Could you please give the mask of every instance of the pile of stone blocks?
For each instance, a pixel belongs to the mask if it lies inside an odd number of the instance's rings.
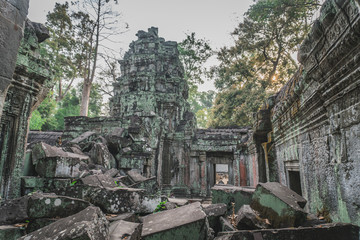
[[[220,217],[221,230],[215,239],[219,240],[232,239],[261,240],[282,240],[293,239],[297,240],[318,239],[331,239],[335,240],[342,239],[359,239],[359,227],[351,224],[334,223],[330,224],[306,212],[304,208],[307,202],[304,198],[282,184],[275,182],[259,183],[247,203],[242,205],[239,209],[235,211],[235,204],[233,204],[233,214],[229,214],[228,218]],[[224,195],[222,199],[227,199],[229,190],[221,189],[221,186],[214,189],[220,195]],[[217,196],[216,200],[220,199]]]
[[[212,204],[204,206],[199,202],[192,203],[183,205],[170,210],[149,214],[143,217],[139,217],[133,213],[112,214],[108,214],[100,208],[86,201],[59,195],[36,192],[34,194],[17,199],[6,201],[0,208],[1,215],[0,220],[0,237],[7,237],[8,240],[17,239],[25,240],[32,239],[104,239],[130,239],[134,240],[147,239],[197,239],[201,240],[212,239],[217,232],[213,230],[221,217],[225,217],[226,213],[226,204]]]
[[[120,149],[123,145],[123,130],[119,129],[110,134],[104,135],[89,131],[84,133],[72,140],[64,143],[60,146],[52,146],[42,142],[35,143],[30,145],[30,162],[34,167],[33,176],[26,176],[22,178],[22,194],[24,195],[39,190],[44,192],[55,193],[62,196],[67,196],[85,200],[99,207],[106,213],[119,213],[134,212],[143,214],[152,212],[160,200],[160,196],[156,177],[146,177],[137,169],[117,168],[117,163],[116,159],[112,154],[117,152],[113,149]]]

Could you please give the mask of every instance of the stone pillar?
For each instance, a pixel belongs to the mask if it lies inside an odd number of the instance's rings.
[[[200,195],[202,196],[206,196],[207,194],[207,173],[206,158],[206,154],[205,152],[201,152],[199,156],[200,172],[201,190]]]
[[[27,14],[28,14],[29,0],[0,0],[0,30],[1,28],[0,37],[0,104],[0,118],[1,118],[6,96],[15,68],[18,50],[21,40],[23,36],[24,24]]]

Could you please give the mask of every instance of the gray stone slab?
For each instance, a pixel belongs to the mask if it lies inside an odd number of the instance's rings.
[[[212,204],[205,206],[203,204],[203,209],[206,214],[208,219],[209,225],[215,232],[219,232],[221,229],[220,217],[223,216],[225,216],[227,212],[227,205],[223,203],[219,203],[217,204]]]
[[[243,205],[239,210],[235,219],[236,227],[239,230],[264,229],[270,227],[270,224],[266,222],[266,220],[259,217],[249,205]]]
[[[147,195],[144,190],[140,189],[128,188],[123,187],[109,188],[103,188],[103,187],[75,184],[74,186],[70,186],[56,191],[58,195],[72,196],[89,201],[93,204],[101,208],[105,213],[109,213],[113,214],[133,212],[143,214],[152,213],[160,201],[160,197],[152,195]]]
[[[110,240],[117,240],[121,239],[134,240],[141,240],[142,224],[124,221],[123,220],[119,220],[110,224],[109,234],[110,236]]]
[[[219,203],[217,204],[211,204],[205,207],[203,207],[204,212],[205,212],[208,217],[212,216],[217,217],[225,215],[227,211],[227,205],[223,203]]]
[[[228,218],[220,217],[221,231],[225,232],[232,231],[236,231],[236,230],[232,224],[226,219]]]
[[[69,152],[66,152],[62,149],[58,147],[52,146],[45,143],[40,142],[40,143],[35,144],[32,149],[32,159],[34,164],[36,164],[38,160],[48,158],[62,158],[77,159],[83,161],[88,162],[89,158],[87,155],[82,155]]]
[[[24,197],[6,201],[1,204],[0,209],[1,214],[0,215],[0,225],[8,224],[12,224],[20,222],[24,222],[28,217],[27,211],[28,207],[28,203],[29,195]]]
[[[134,180],[132,181],[136,183],[140,182],[145,181],[147,178],[143,176],[136,170],[131,170],[127,172],[127,175],[132,179],[130,180]]]
[[[70,215],[74,214],[90,206],[90,203],[82,200],[64,196],[58,196],[54,194],[35,193],[30,196],[26,196],[16,199],[5,201],[0,207],[0,224],[9,224],[25,222],[25,220],[32,219],[45,218],[49,218],[66,217]]]
[[[255,210],[259,213],[261,217],[269,220],[271,225],[275,228],[284,227],[294,227],[299,226],[305,222],[307,213],[303,209],[307,201],[302,197],[282,184],[276,182],[258,183],[256,190],[253,195],[251,204],[251,208]]]
[[[89,157],[85,155],[82,155],[69,152],[65,152],[63,149],[40,142],[34,145],[32,149],[32,160],[35,167],[36,172],[42,177],[55,177],[59,178],[64,177],[76,178],[80,176],[82,171],[81,168],[86,168],[86,165],[89,161]]]
[[[0,239],[3,240],[15,240],[25,235],[25,231],[24,229],[20,227],[16,227],[12,225],[2,225],[4,226],[0,226]]]
[[[168,198],[168,202],[170,202],[174,203],[178,206],[184,206],[188,204],[189,203],[188,199],[176,198]]]
[[[35,193],[29,197],[28,206],[27,212],[30,219],[37,218],[55,218],[59,217],[61,218],[69,216],[77,213],[90,206],[91,204],[88,202],[83,200],[65,196],[60,196],[53,194]]]
[[[104,173],[106,174],[104,175],[107,175],[111,177],[114,177],[119,174],[119,170],[114,168],[110,169]]]
[[[59,220],[45,227],[26,235],[18,240],[33,240],[56,239],[95,239],[104,240],[109,239],[109,223],[104,215],[98,207],[91,206],[74,215]]]
[[[107,219],[111,222],[122,220],[129,222],[136,222],[137,216],[136,217],[135,213],[124,213],[122,214],[116,215],[112,215]]]
[[[89,141],[91,139],[96,137],[96,133],[91,131],[87,131],[76,138],[70,141],[71,144],[78,144],[82,142]]]
[[[172,202],[166,202],[165,205],[164,204],[166,210],[169,210],[174,209],[178,206],[174,203]]]
[[[8,2],[18,9],[19,9],[20,13],[26,16],[28,13],[29,4],[29,0],[7,0]]]
[[[247,231],[225,232],[219,233],[215,240],[223,240],[227,239],[236,240],[238,239],[255,240],[316,240],[359,240],[359,227],[351,224],[335,223],[331,224],[326,224],[313,227],[295,228],[271,229],[257,230]]]
[[[143,222],[142,239],[206,239],[207,233],[206,215],[202,209],[199,202],[191,204],[185,206],[174,209],[156,213],[143,217]]]
[[[97,175],[92,175],[85,177],[81,179],[82,183],[91,186],[95,186],[107,188],[113,188],[117,187],[117,185],[112,177],[109,176],[104,174],[101,174]]]
[[[89,152],[90,158],[92,163],[104,166],[106,169],[115,168],[116,166],[116,161],[114,157],[110,152],[108,148],[105,144],[101,143],[95,143]]]
[[[217,185],[211,188],[212,198],[212,202],[213,204],[218,203],[223,203],[227,204],[228,212],[232,212],[232,204],[234,201],[235,205],[235,212],[237,212],[241,207],[242,206],[247,204],[248,206],[251,202],[253,193],[255,192],[255,188],[245,187],[239,187],[228,185]]]

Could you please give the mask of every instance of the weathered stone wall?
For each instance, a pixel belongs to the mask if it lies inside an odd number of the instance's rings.
[[[39,43],[45,40],[48,36],[48,31],[41,24],[33,23],[27,19],[24,34],[16,61],[16,68],[9,85],[4,106],[2,110],[0,144],[0,195],[5,198],[11,198],[20,196],[20,177],[23,175],[25,150],[28,126],[28,122],[32,109],[47,89],[45,86],[50,80],[50,73],[45,63],[39,59]]]
[[[29,4],[29,0],[0,0],[0,57],[1,55],[0,62],[0,118],[3,109],[8,88],[9,88],[15,68],[16,59],[21,40],[23,36],[24,25],[25,21],[28,11]]]
[[[268,155],[274,159],[268,161],[268,179],[275,179],[295,189],[298,181],[301,186],[302,195],[308,200],[308,207],[311,212],[328,211],[333,221],[350,222],[360,225],[360,96],[360,28],[359,1],[351,0],[327,0],[322,7],[320,17],[315,22],[311,32],[301,46],[298,56],[301,66],[298,72],[281,90],[276,97],[275,104],[269,104],[267,110],[271,109],[272,131],[262,143],[271,140],[273,145]],[[296,177],[299,173],[300,179]]]

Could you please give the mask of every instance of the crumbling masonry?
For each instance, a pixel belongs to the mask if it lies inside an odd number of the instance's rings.
[[[136,169],[145,177],[155,176],[162,190],[168,190],[175,194],[185,196],[209,196],[211,187],[215,184],[216,164],[222,164],[229,175],[229,183],[239,186],[255,185],[254,179],[244,174],[240,177],[240,172],[247,172],[246,165],[247,153],[245,144],[249,139],[249,129],[220,129],[196,130],[194,114],[190,110],[189,105],[186,100],[188,96],[188,87],[184,77],[184,71],[178,56],[177,44],[159,37],[157,28],[150,28],[148,32],[141,31],[137,32],[138,40],[130,44],[130,49],[120,62],[122,75],[115,85],[115,95],[111,100],[111,118],[102,118],[70,117],[66,119],[65,141],[75,138],[87,131],[91,131],[101,135],[105,135],[114,131],[121,131],[122,143],[109,149],[116,159],[116,167],[126,170]],[[252,170],[255,166],[250,166]]]
[[[0,205],[0,238],[13,239],[40,239],[57,236],[109,239],[131,235],[131,239],[213,239],[215,233],[218,239],[352,239],[359,240],[359,227],[349,224],[323,224],[328,221],[351,223],[360,226],[360,100],[360,4],[358,0],[327,0],[322,7],[319,19],[315,21],[310,33],[301,46],[297,57],[301,66],[291,80],[275,95],[270,97],[258,113],[253,128],[221,129],[195,129],[196,122],[187,102],[188,88],[178,56],[177,44],[159,37],[157,28],[141,31],[120,63],[122,75],[115,84],[115,94],[111,101],[111,117],[70,117],[66,119],[66,130],[62,133],[30,133],[28,149],[25,153],[29,115],[46,94],[51,73],[39,57],[37,45],[49,36],[42,25],[25,21],[28,1],[0,0],[0,53],[2,57],[0,61],[0,108],[1,112],[0,159],[0,194],[3,201],[22,196],[18,199],[7,201]],[[168,202],[164,213],[150,214],[165,195]],[[25,233],[22,228],[2,225],[29,221]],[[211,199],[213,204],[208,206],[191,202]],[[134,213],[147,216],[138,221]],[[225,216],[233,213],[230,224]],[[274,231],[268,228],[282,228]]]

